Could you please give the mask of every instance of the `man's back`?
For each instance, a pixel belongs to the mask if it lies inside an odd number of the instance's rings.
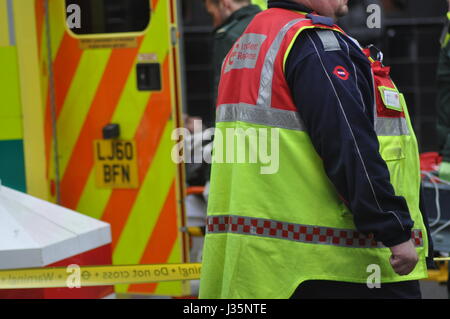
[[[420,181],[416,147],[410,123],[402,112],[395,110],[396,119],[380,118],[376,123],[393,122],[396,126],[378,126],[376,131],[370,113],[374,111],[374,93],[378,94],[379,113],[393,113],[381,101],[381,95],[373,87],[369,61],[352,41],[344,40],[341,30],[325,19],[295,8],[289,10],[273,7],[255,18],[226,58],[219,90],[217,127],[214,149],[218,155],[233,150],[230,154],[247,153],[247,149],[233,144],[234,138],[217,139],[237,129],[241,132],[272,132],[258,135],[261,140],[267,136],[280,151],[270,152],[278,155],[276,170],[268,172],[262,163],[250,163],[214,161],[213,166],[204,259],[202,270],[201,297],[252,297],[285,298],[290,296],[300,282],[313,278],[360,283],[367,281],[367,264],[377,264],[383,271],[383,283],[417,279],[427,275],[423,258],[426,247],[425,232],[416,199]],[[401,279],[391,266],[389,247],[405,243],[412,248],[411,235],[414,239],[422,261],[413,273]],[[411,233],[413,224],[405,199],[395,195],[384,159],[389,157],[396,191],[407,196],[415,224]],[[304,58],[299,61],[290,56],[300,48],[293,43],[296,39],[310,47],[301,47]],[[388,152],[396,145],[401,145],[404,152],[412,155],[405,159],[397,157],[403,154]],[[353,55],[364,61],[366,72],[357,72]],[[382,80],[387,89],[394,92],[394,85],[386,73]],[[380,157],[377,136],[382,143],[385,158]],[[256,143],[251,150],[259,148]]]

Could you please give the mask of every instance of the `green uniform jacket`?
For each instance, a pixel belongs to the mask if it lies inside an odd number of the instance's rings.
[[[224,59],[235,42],[242,34],[255,15],[261,11],[257,5],[250,5],[240,9],[235,12],[221,25],[214,30],[213,66],[214,70],[214,101],[216,100],[219,81],[220,81],[221,66]]]

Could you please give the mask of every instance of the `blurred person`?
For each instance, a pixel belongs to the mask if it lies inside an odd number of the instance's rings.
[[[261,11],[260,7],[266,7],[266,0],[255,0],[253,5],[251,0],[204,0],[206,9],[213,19],[214,32],[213,57],[214,83],[214,97],[217,97],[217,89],[220,78],[220,69],[224,58],[234,43],[244,30],[255,14]],[[187,182],[189,186],[201,186],[205,185],[206,191],[202,199],[197,195],[190,195],[187,199],[189,226],[204,226],[204,216],[206,213],[206,202],[208,194],[207,190],[210,170],[209,164],[203,162],[201,163],[186,163],[186,168]],[[201,118],[189,116],[184,113],[185,127],[192,133],[191,137],[186,139],[185,148],[186,153],[194,154],[196,149],[205,147],[201,136],[204,128],[203,126],[201,131],[195,132],[194,128],[195,122],[199,123]],[[195,249],[195,262],[201,260],[201,250]],[[213,125],[213,123],[203,123],[207,126]],[[194,243],[195,248],[199,246]]]
[[[204,0],[207,11],[213,19],[213,24],[214,28],[213,33],[214,37],[212,62],[213,74],[213,97],[214,105],[211,106],[211,117],[205,121],[205,127],[213,127],[215,122],[215,103],[217,96],[217,92],[219,83],[222,64],[225,57],[236,41],[242,34],[255,15],[261,11],[260,5],[264,5],[265,0],[259,0],[253,5],[251,0]],[[205,163],[203,173],[203,177],[205,181],[206,190],[209,189],[210,165]],[[204,195],[207,199],[208,195],[208,191]]]
[[[217,96],[217,90],[220,79],[220,73],[223,60],[235,42],[241,35],[254,16],[262,10],[258,6],[251,4],[251,0],[204,0],[207,11],[212,16],[214,29],[213,33],[214,37],[212,63],[214,78],[214,102]],[[211,125],[214,125],[214,116],[212,121]],[[209,126],[210,122],[206,124]]]
[[[389,76],[390,69],[377,60],[368,60],[369,51],[364,51],[333,22],[348,12],[347,0],[271,0],[266,10],[256,16],[225,59],[218,93],[216,131],[225,136],[231,128],[245,133],[252,130],[266,130],[270,143],[278,145],[279,167],[270,174],[261,172],[262,163],[242,163],[213,161],[208,207],[207,228],[203,255],[200,294],[203,298],[422,298],[418,280],[428,276],[425,258],[428,253],[428,236],[419,207],[420,175],[417,144],[404,99]],[[231,138],[217,144],[221,153],[241,151]],[[374,268],[379,270],[378,287],[368,284]],[[250,150],[259,146],[251,144]]]
[[[203,162],[197,163],[193,160],[196,153],[201,152],[204,146],[203,135],[203,129],[202,120],[200,117],[183,114],[184,127],[188,130],[189,134],[183,135],[184,143],[183,151],[185,158],[186,183],[188,188],[194,186],[204,186],[206,182],[206,171],[209,171],[209,165]],[[206,214],[207,200],[202,194],[191,194],[187,193],[185,200],[185,205],[187,221],[187,227],[204,227]],[[204,237],[200,236],[190,236],[190,258],[189,262],[193,263],[197,262],[201,262]],[[191,294],[197,297],[199,289],[199,280],[190,280]]]

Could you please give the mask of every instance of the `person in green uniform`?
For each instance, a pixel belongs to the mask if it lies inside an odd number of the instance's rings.
[[[212,63],[214,75],[214,105],[217,94],[218,86],[220,79],[220,73],[223,60],[235,42],[241,35],[244,31],[255,15],[261,11],[260,7],[249,0],[205,0],[205,5],[208,12],[212,16],[214,28],[213,34],[214,38]],[[207,126],[214,126],[214,116],[211,123],[207,123]],[[260,0],[258,2],[266,2]],[[212,108],[215,109],[215,104]]]

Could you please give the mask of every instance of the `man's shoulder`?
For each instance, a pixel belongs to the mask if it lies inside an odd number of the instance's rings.
[[[294,55],[297,61],[301,60],[313,54],[321,54],[319,55],[334,54],[340,52],[344,53],[346,56],[350,56],[353,58],[358,58],[368,62],[367,58],[364,55],[357,41],[346,35],[338,31],[329,29],[315,28],[303,30],[296,39],[289,56]]]
[[[325,30],[317,28],[312,28],[310,29],[305,29],[297,36],[290,52],[289,51],[289,56],[295,58],[295,60],[300,61],[313,54],[322,53],[326,52],[324,46],[319,37],[318,32],[329,32],[337,41],[341,48],[342,46],[342,40],[339,39],[335,31],[331,30]]]

